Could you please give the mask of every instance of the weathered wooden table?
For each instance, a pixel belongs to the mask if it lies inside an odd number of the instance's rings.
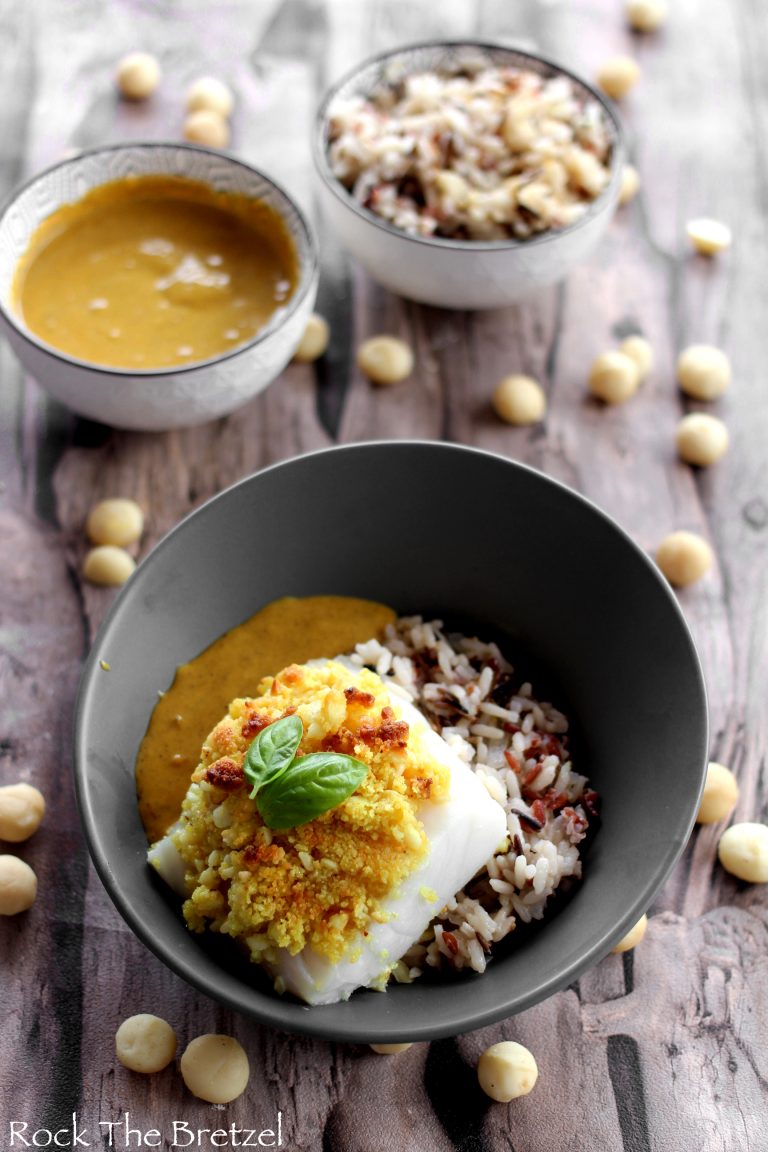
[[[29,779],[44,789],[50,805],[44,828],[17,851],[37,869],[41,892],[33,911],[0,924],[0,1148],[12,1147],[11,1120],[42,1144],[60,1130],[58,1145],[83,1144],[116,1148],[171,1146],[177,1121],[177,1146],[212,1147],[197,1128],[276,1128],[288,1149],[568,1152],[761,1152],[768,1147],[768,890],[738,884],[716,865],[717,826],[698,830],[653,909],[648,935],[634,954],[608,957],[564,993],[496,1027],[385,1059],[361,1049],[278,1035],[197,996],[147,953],[124,926],[90,867],[75,808],[70,767],[73,705],[81,662],[114,594],[80,582],[84,515],[95,497],[133,495],[149,514],[142,555],[185,513],[228,484],[274,460],[336,442],[410,435],[467,441],[527,462],[586,492],[649,550],[674,527],[702,531],[716,548],[717,570],[680,597],[704,663],[710,696],[713,757],[733,767],[742,785],[738,819],[765,819],[768,643],[768,407],[764,377],[767,308],[768,8],[759,0],[675,0],[668,26],[656,37],[634,37],[625,29],[620,0],[440,0],[112,0],[1,0],[0,5],[0,182],[3,191],[68,150],[120,139],[177,137],[185,83],[205,71],[228,79],[238,94],[233,147],[287,184],[316,218],[307,138],[317,96],[331,79],[373,50],[429,36],[489,38],[535,46],[590,76],[606,55],[628,50],[642,63],[643,77],[624,110],[633,156],[644,180],[640,198],[618,216],[595,259],[537,302],[494,314],[454,314],[417,306],[388,295],[352,265],[317,218],[324,262],[319,304],[334,330],[329,356],[318,366],[291,366],[273,387],[233,417],[193,431],[155,435],[119,433],[75,419],[25,378],[7,346],[0,347],[0,587],[0,782]],[[183,1040],[205,1031],[227,1031],[242,1039],[254,1070],[247,1095],[221,1112],[188,1096],[175,1070],[144,1079],[115,1064],[112,1038],[121,1019],[142,1009],[171,1019]],[[690,341],[720,343],[733,358],[734,386],[717,408],[732,432],[732,452],[710,472],[696,472],[676,460],[672,433],[686,404],[674,384],[674,354]],[[606,411],[585,398],[584,379],[591,357],[637,328],[654,343],[658,368],[631,404]],[[541,1075],[533,1095],[507,1106],[490,1104],[474,1086],[473,1064],[484,1046],[503,1037],[519,1039],[536,1053]],[[355,370],[352,351],[362,336],[381,331],[400,333],[415,346],[419,365],[412,381],[396,389],[374,391]],[[545,382],[551,407],[545,424],[528,431],[504,427],[490,414],[489,397],[497,378],[511,371],[528,372]],[[162,88],[146,106],[118,104],[111,83],[116,58],[137,45],[159,53],[165,73]],[[686,218],[706,213],[733,223],[733,250],[714,262],[691,254],[683,236]]]

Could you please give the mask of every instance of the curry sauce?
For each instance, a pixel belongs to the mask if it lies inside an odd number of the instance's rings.
[[[158,840],[177,819],[193,772],[198,764],[204,739],[226,711],[231,700],[256,693],[260,681],[288,665],[340,654],[371,638],[382,636],[386,625],[395,620],[394,610],[370,601],[344,597],[322,596],[298,599],[288,598],[273,602],[240,625],[227,632],[196,658],[178,668],[171,688],[161,696],[155,708],[137,758],[137,783],[140,814],[150,841]]]
[[[146,371],[169,368],[215,357],[250,341],[291,297],[298,281],[298,261],[293,241],[281,216],[264,201],[214,189],[183,177],[151,175],[126,177],[91,190],[79,201],[60,207],[38,227],[16,269],[13,287],[14,307],[30,331],[49,344],[78,359],[107,367]]]

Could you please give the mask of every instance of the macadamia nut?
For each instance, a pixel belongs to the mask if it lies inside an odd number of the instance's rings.
[[[698,581],[713,565],[713,553],[708,543],[699,535],[686,531],[677,531],[667,536],[660,544],[656,554],[656,562],[664,575],[674,586],[683,587]]]
[[[686,233],[696,251],[703,255],[712,256],[728,248],[733,240],[730,228],[722,222],[708,218],[700,218],[689,221],[686,226]]]
[[[370,1048],[375,1052],[379,1054],[389,1055],[404,1052],[412,1047],[412,1043],[402,1043],[380,1044],[371,1043]]]
[[[636,61],[630,57],[621,55],[609,59],[602,65],[597,74],[596,80],[599,87],[611,98],[615,100],[620,100],[633,88],[640,78],[641,72],[640,68]]]
[[[668,17],[666,0],[627,0],[626,7],[626,17],[629,24],[635,31],[646,32],[654,32],[663,25]]]
[[[503,1041],[490,1046],[481,1056],[476,1070],[481,1089],[491,1098],[500,1102],[507,1102],[531,1092],[538,1077],[538,1069],[532,1053],[522,1045],[511,1041]]]
[[[696,399],[707,401],[716,399],[727,389],[731,381],[731,368],[729,360],[723,351],[713,345],[690,345],[680,355],[677,362],[677,377],[680,388],[688,395]]]
[[[313,313],[309,317],[303,334],[294,355],[295,360],[302,363],[313,362],[325,353],[329,343],[330,335],[330,329],[326,320],[317,313]]]
[[[186,97],[186,110],[191,113],[201,110],[210,111],[225,119],[230,118],[234,105],[234,98],[230,89],[223,81],[211,76],[204,76],[192,83],[187,90]]]
[[[122,58],[117,67],[115,81],[120,93],[124,98],[135,101],[145,100],[154,92],[158,85],[161,77],[161,72],[159,62],[153,55],[143,52],[133,52]]]
[[[208,147],[222,149],[227,147],[230,141],[230,129],[227,121],[219,113],[203,108],[189,114],[184,121],[183,130],[183,135],[186,140]]]
[[[86,521],[86,533],[93,544],[124,547],[140,539],[144,526],[144,517],[141,509],[133,500],[120,498],[102,500],[92,508]]]
[[[247,1086],[249,1075],[249,1063],[245,1051],[236,1039],[225,1035],[205,1034],[191,1041],[182,1056],[180,1064],[182,1076],[189,1091],[202,1100],[217,1104],[229,1103],[241,1095]]]
[[[768,826],[757,823],[740,823],[731,826],[721,836],[718,847],[718,855],[721,863],[726,870],[740,879],[752,883],[768,883]]]
[[[634,361],[638,367],[640,381],[644,380],[652,371],[654,364],[653,348],[647,339],[639,335],[629,335],[619,346],[619,351]]]
[[[702,798],[696,819],[699,824],[709,824],[726,819],[734,809],[739,797],[739,790],[735,775],[725,766],[716,762],[709,762]]]
[[[718,461],[727,451],[729,444],[729,435],[725,424],[714,416],[704,413],[692,413],[683,417],[678,425],[676,433],[676,446],[680,458],[687,463],[701,467],[708,467]]]
[[[588,386],[590,393],[607,404],[620,404],[629,399],[637,390],[640,379],[640,371],[635,360],[620,351],[609,351],[598,356],[592,365],[588,379]]]
[[[0,915],[11,916],[28,910],[34,903],[37,893],[37,878],[32,868],[18,857],[11,855],[0,855]]]
[[[111,545],[101,545],[90,550],[85,557],[82,570],[84,578],[91,583],[104,586],[119,586],[125,583],[133,573],[136,567],[135,561],[125,550]]]
[[[622,937],[612,950],[613,953],[619,954],[632,949],[636,947],[643,938],[647,930],[648,918],[646,914],[643,915],[624,937]]]
[[[411,374],[414,364],[413,352],[409,345],[400,339],[386,335],[379,335],[367,339],[359,348],[357,357],[358,367],[372,382],[381,385],[389,385],[401,382]]]
[[[532,424],[540,421],[544,418],[547,407],[546,395],[537,381],[525,375],[510,375],[501,380],[493,393],[492,404],[498,417],[508,423],[519,426]]]
[[[141,1013],[128,1018],[118,1028],[115,1039],[116,1058],[126,1067],[139,1073],[148,1074],[159,1072],[170,1064],[176,1054],[177,1040],[173,1028],[163,1019],[151,1014]]]
[[[620,206],[623,206],[632,201],[638,193],[640,186],[640,178],[638,170],[632,164],[625,164],[622,171],[620,188],[618,200]]]
[[[12,843],[22,842],[32,836],[39,826],[45,813],[45,801],[43,795],[37,788],[25,783],[18,783],[0,787],[0,839]]]

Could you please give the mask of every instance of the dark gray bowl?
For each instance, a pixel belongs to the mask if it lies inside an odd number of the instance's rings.
[[[477,1028],[524,1009],[570,983],[607,952],[648,907],[681,853],[697,810],[707,753],[707,710],[700,666],[678,603],[650,560],[607,516],[564,486],[507,459],[455,445],[399,442],[347,446],[294,459],[250,477],[213,499],[173,530],[144,561],[119,597],[90,653],[81,684],[76,727],[76,776],[82,820],[95,865],[114,903],[139,938],[178,974],[205,993],[276,1027],[343,1040],[423,1040]],[[277,597],[312,594],[349,594],[383,601],[398,609],[474,618],[480,630],[508,633],[558,685],[556,702],[568,710],[580,734],[580,764],[603,797],[603,822],[586,858],[584,880],[553,918],[493,961],[485,974],[442,983],[392,987],[386,994],[361,991],[344,1004],[310,1008],[274,994],[255,968],[240,959],[227,941],[188,933],[177,903],[145,863],[146,842],[135,802],[134,760],[159,690],[169,687],[177,665],[192,658],[225,631]]]

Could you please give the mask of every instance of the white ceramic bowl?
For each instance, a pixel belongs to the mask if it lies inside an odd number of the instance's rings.
[[[589,255],[605,231],[617,207],[625,152],[621,124],[609,103],[599,91],[573,73],[543,57],[515,49],[476,42],[440,42],[408,46],[376,56],[359,66],[330,89],[317,112],[312,151],[319,176],[324,209],[344,244],[375,280],[394,292],[414,300],[448,308],[483,309],[506,306],[566,277],[573,267]],[[456,72],[466,57],[475,63],[479,55],[491,65],[516,66],[547,76],[564,75],[578,91],[601,106],[612,141],[611,181],[578,222],[561,230],[541,233],[528,240],[480,242],[411,235],[395,227],[359,204],[331,172],[328,159],[328,112],[335,99],[370,93],[380,82],[423,71]]]
[[[153,431],[200,424],[235,410],[272,382],[294,354],[317,295],[318,265],[315,243],[305,218],[284,190],[248,164],[220,152],[182,144],[134,143],[104,147],[81,153],[38,174],[13,193],[0,212],[0,326],[23,365],[47,392],[81,415],[120,428]],[[296,247],[300,274],[294,295],[251,341],[212,358],[179,367],[144,372],[102,367],[61,352],[29,331],[12,306],[13,273],[36,228],[63,204],[78,200],[93,188],[127,176],[154,174],[183,176],[214,188],[263,200],[282,217]]]

